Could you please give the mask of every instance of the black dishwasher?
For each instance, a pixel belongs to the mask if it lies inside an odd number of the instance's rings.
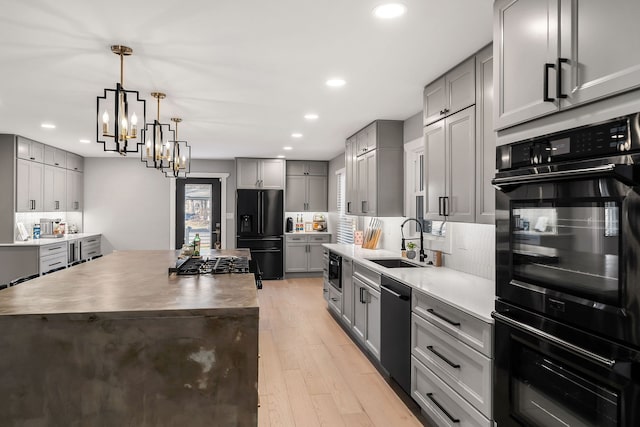
[[[381,363],[384,368],[389,374],[402,388],[410,396],[411,374],[411,288],[393,279],[382,275],[381,282],[381,347],[380,351]]]

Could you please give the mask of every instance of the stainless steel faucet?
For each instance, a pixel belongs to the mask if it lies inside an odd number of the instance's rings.
[[[418,219],[414,218],[407,218],[401,225],[401,236],[402,234],[401,250],[404,251],[406,250],[405,245],[405,239],[403,231],[403,228],[406,223],[410,221],[414,221],[419,226],[420,232],[420,245],[419,258],[420,262],[424,262],[425,258],[424,245],[424,238],[422,224]]]

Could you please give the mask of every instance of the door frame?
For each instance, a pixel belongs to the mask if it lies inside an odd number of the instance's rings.
[[[221,234],[220,238],[221,244],[221,249],[227,249],[226,241],[227,235],[227,221],[233,221],[233,213],[230,217],[227,213],[227,180],[230,174],[228,173],[214,173],[194,172],[189,174],[188,178],[217,178],[220,180],[221,188]],[[170,178],[169,194],[170,202],[170,231],[170,248],[175,248],[176,214],[176,178]]]

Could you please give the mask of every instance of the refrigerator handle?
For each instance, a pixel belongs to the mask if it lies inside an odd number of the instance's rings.
[[[261,226],[260,233],[263,234],[264,234],[264,192],[261,192],[261,199],[260,197],[261,203],[260,211],[261,221]]]
[[[256,231],[259,235],[261,232],[261,193],[257,191],[257,201],[256,199],[257,204],[257,208],[256,227]]]

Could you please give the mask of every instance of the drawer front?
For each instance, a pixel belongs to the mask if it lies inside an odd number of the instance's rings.
[[[305,242],[305,244],[308,240],[306,235],[286,235],[286,242]]]
[[[354,275],[360,277],[363,281],[371,286],[376,290],[380,291],[381,278],[381,274],[362,265],[354,261],[353,263],[354,267]]]
[[[101,237],[88,237],[90,238],[85,238],[81,240],[80,255],[81,259],[85,259],[92,258],[101,254]]]
[[[333,287],[334,286],[329,285],[329,292],[328,307],[337,314],[341,316],[342,310],[342,294]]]
[[[45,245],[40,247],[40,259],[56,256],[63,254],[66,256],[67,252],[67,242],[60,242],[62,243]]]
[[[436,326],[413,313],[412,318],[412,355],[437,375],[448,385],[473,405],[489,419],[492,415],[492,377],[491,360],[456,339]]]
[[[66,251],[65,253],[44,257],[46,258],[41,258],[40,263],[40,275],[57,269],[62,268],[67,266],[67,256]]]
[[[309,235],[308,238],[309,243],[319,243],[317,244],[326,243],[330,243],[331,241],[331,236],[329,235]]]
[[[416,290],[412,295],[412,311],[431,322],[471,347],[490,358],[492,357],[492,325],[476,318]]]
[[[483,415],[443,382],[432,372],[414,357],[412,355],[411,362],[411,396],[421,407],[439,426],[456,427],[491,427],[492,422]]]

